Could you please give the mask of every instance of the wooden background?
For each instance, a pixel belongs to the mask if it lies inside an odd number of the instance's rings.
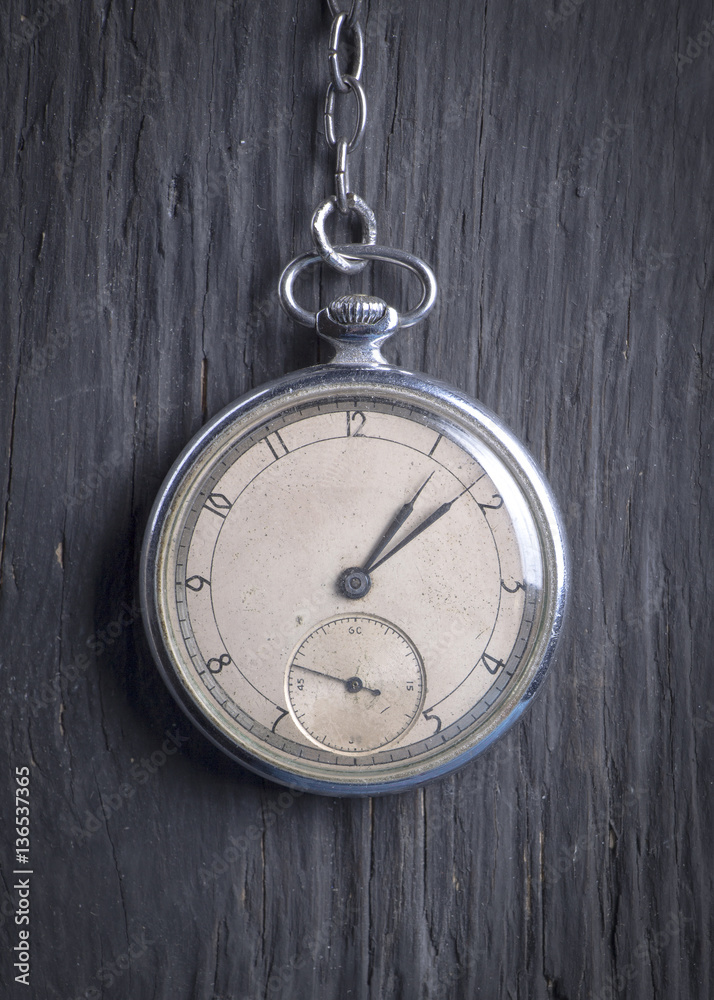
[[[530,713],[492,752],[457,775],[412,793],[370,801],[295,796],[238,771],[193,730],[167,695],[149,655],[135,603],[140,540],[154,495],[175,456],[206,419],[249,388],[317,360],[315,341],[281,314],[275,293],[280,268],[309,243],[309,214],[332,189],[321,120],[329,18],[318,0],[4,0],[0,14],[0,310],[2,337],[0,444],[2,725],[0,955],[4,996],[154,1000],[461,998],[560,1000],[711,997],[714,699],[712,604],[712,252],[714,13],[711,3],[623,3],[616,0],[372,0],[366,4],[368,132],[352,168],[353,186],[377,212],[380,241],[423,255],[441,278],[441,302],[428,322],[403,335],[390,357],[455,384],[499,413],[540,459],[562,504],[573,551],[573,597],[568,628],[545,689]],[[13,984],[14,768],[31,768],[31,987]],[[413,291],[381,268],[371,286],[403,305]],[[303,302],[317,302],[318,278],[301,284]]]

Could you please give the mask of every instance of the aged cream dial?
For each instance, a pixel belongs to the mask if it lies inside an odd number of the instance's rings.
[[[378,616],[408,634],[423,658],[426,675],[426,712],[411,728],[400,727],[392,739],[358,747],[361,751],[389,744],[420,749],[430,737],[462,719],[516,667],[505,665],[519,636],[527,630],[524,568],[513,527],[497,488],[479,462],[425,420],[425,412],[355,397],[348,401],[337,398],[291,410],[224,454],[194,494],[178,544],[173,578],[175,631],[190,632],[196,675],[221,707],[240,706],[274,738],[290,741],[292,754],[307,755],[314,739],[336,751],[334,740],[315,738],[311,722],[298,727],[284,696],[284,678],[294,647],[321,622],[359,612]],[[353,635],[333,625],[335,649],[330,652],[349,677]],[[388,527],[417,493],[412,511],[371,567],[369,561]],[[310,710],[324,719],[343,715],[332,686],[324,684],[321,702]],[[345,585],[362,574],[360,566],[369,567],[369,588],[363,596],[348,596]],[[451,508],[409,541],[410,535],[449,502]],[[354,713],[366,698],[354,699]]]

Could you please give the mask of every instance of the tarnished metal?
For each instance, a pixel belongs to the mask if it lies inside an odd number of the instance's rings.
[[[373,326],[383,318],[388,308],[385,302],[379,298],[361,293],[352,293],[340,297],[332,302],[328,308],[328,312],[331,319],[344,325],[350,325]]]
[[[312,216],[312,231],[315,248],[325,261],[341,273],[350,274],[362,271],[368,262],[351,259],[337,252],[327,237],[325,229],[326,220],[330,216],[337,206],[337,197],[332,197],[321,204]],[[359,216],[362,226],[362,245],[374,245],[376,241],[376,219],[371,209],[362,199],[350,193],[347,197],[347,208]]]

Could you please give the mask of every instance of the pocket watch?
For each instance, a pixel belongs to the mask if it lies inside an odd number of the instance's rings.
[[[263,777],[303,790],[335,796],[402,791],[457,769],[487,748],[515,722],[537,693],[554,651],[564,612],[569,575],[564,530],[551,490],[530,454],[492,412],[441,381],[391,366],[380,354],[385,339],[422,319],[434,304],[437,283],[429,266],[409,253],[376,245],[372,211],[348,190],[345,163],[350,143],[334,136],[335,72],[326,104],[326,133],[337,148],[337,192],[313,216],[314,249],[298,256],[282,273],[280,299],[291,317],[315,330],[333,348],[333,360],[265,384],[224,409],[187,445],[164,481],[151,513],[141,556],[141,599],[149,643],[161,673],[177,702],[203,733],[232,758]],[[294,281],[305,268],[325,261],[348,275],[374,260],[389,261],[415,274],[423,287],[419,305],[403,315],[374,295],[345,294],[314,315],[295,300]],[[342,201],[363,220],[363,243],[333,247],[325,235],[325,220]],[[330,53],[339,51],[341,31],[352,30],[361,73],[361,28],[346,12],[335,11]],[[357,99],[358,123],[363,130],[364,104],[358,73],[344,74],[337,73]]]
[[[487,747],[517,719],[536,693],[552,654],[562,619],[567,579],[564,534],[551,492],[535,463],[511,432],[486,408],[439,381],[387,365],[379,351],[384,339],[430,305],[435,289],[425,265],[401,251],[400,262],[425,278],[426,288],[419,309],[402,317],[376,297],[343,295],[315,317],[318,331],[335,349],[334,359],[263,386],[225,409],[190,443],[170,472],[151,514],[142,559],[142,601],[153,653],[173,695],[201,730],[232,757],[265,777],[306,790],[338,795],[402,790],[455,769]],[[346,255],[394,260],[395,250],[362,245],[338,248]],[[295,273],[321,256],[316,252],[299,257],[283,280],[283,293],[291,296]]]

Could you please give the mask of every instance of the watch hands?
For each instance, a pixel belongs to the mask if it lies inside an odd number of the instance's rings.
[[[432,472],[415,494],[410,501],[404,504],[383,534],[362,568],[364,573],[369,573],[375,564],[378,558],[388,544],[409,517],[413,511],[414,505],[419,496],[433,476],[434,472]]]
[[[342,573],[338,581],[338,587],[342,594],[352,599],[363,598],[371,588],[371,573],[449,511],[452,505],[475,485],[477,480],[450,501],[442,505],[415,528],[412,532],[385,555],[381,554],[412,513],[416,501],[434,474],[433,471],[410,500],[402,506],[379,540],[363,567],[351,567]]]
[[[381,691],[377,689],[372,689],[365,686],[360,678],[356,676],[351,677],[347,679],[319,671],[301,664],[295,664],[296,669],[313,673],[319,676],[339,682],[343,684],[349,693],[356,693],[362,690],[376,696],[380,695]]]
[[[476,481],[450,501],[443,504],[423,521],[398,544],[384,556],[376,562],[370,564],[369,568],[370,572],[376,569],[413,540],[420,534],[447,513],[455,502],[466,493],[475,485]]]

